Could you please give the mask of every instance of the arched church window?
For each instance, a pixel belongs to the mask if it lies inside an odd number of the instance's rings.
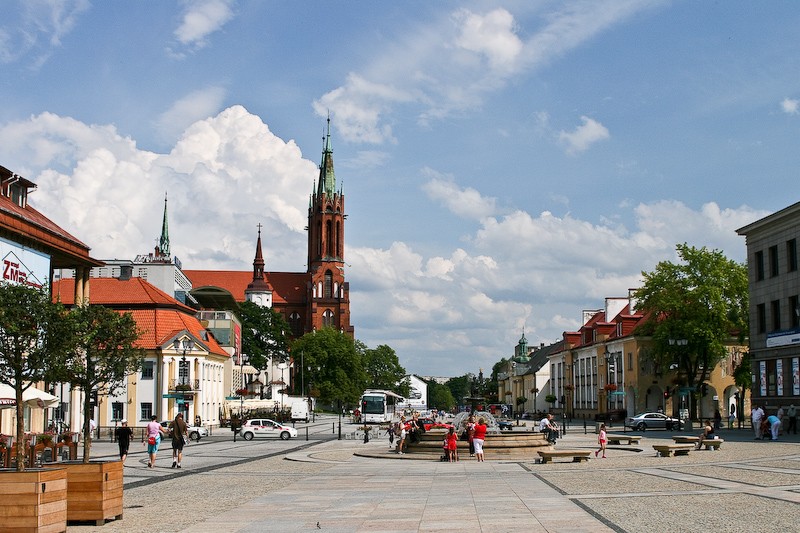
[[[331,310],[327,310],[323,313],[322,320],[323,326],[327,327],[331,327],[335,326],[335,318],[334,314]]]
[[[333,298],[332,286],[333,288],[333,281],[332,272],[329,270],[325,272],[324,279],[323,298]]]
[[[335,243],[334,244],[332,225],[329,219],[326,223],[326,233],[325,237],[326,247],[326,255],[330,257],[334,256],[335,252],[333,248]]]
[[[293,336],[295,337],[299,337],[303,335],[303,326],[300,314],[296,312],[292,312],[289,316],[289,326]]]

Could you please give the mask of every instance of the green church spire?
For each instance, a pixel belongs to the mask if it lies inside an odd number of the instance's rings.
[[[163,257],[170,257],[170,245],[168,231],[167,201],[167,194],[165,191],[165,202],[163,215],[162,228],[158,246],[160,255]]]

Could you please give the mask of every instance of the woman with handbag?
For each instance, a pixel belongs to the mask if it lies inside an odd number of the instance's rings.
[[[152,414],[151,421],[146,425],[147,442],[146,440],[149,457],[148,467],[153,468],[154,467],[163,429],[161,425],[157,421],[157,417]]]
[[[181,468],[182,457],[183,453],[183,448],[188,438],[188,427],[183,418],[183,413],[178,413],[173,421],[169,424],[169,428],[172,439],[173,459],[172,468]]]

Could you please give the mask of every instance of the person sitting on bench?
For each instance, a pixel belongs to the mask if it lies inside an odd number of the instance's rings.
[[[541,433],[545,433],[547,439],[551,444],[555,444],[556,440],[559,436],[558,428],[557,424],[553,420],[553,415],[548,413],[540,422],[540,426],[539,428]]]
[[[705,424],[703,431],[699,436],[700,439],[697,444],[697,450],[702,446],[704,440],[711,440],[715,439],[714,426],[710,419],[706,419]]]

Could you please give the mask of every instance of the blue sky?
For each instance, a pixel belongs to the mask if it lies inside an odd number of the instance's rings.
[[[658,261],[674,259],[676,242],[719,249],[743,262],[746,246],[734,230],[797,201],[798,131],[800,124],[800,9],[796,3],[616,1],[402,2],[278,2],[203,0],[192,2],[6,1],[0,37],[0,164],[39,184],[29,202],[88,244],[97,259],[128,258],[152,250],[159,232],[164,193],[169,194],[171,248],[187,268],[251,268],[257,223],[263,224],[267,270],[304,270],[306,209],[321,152],[326,117],[330,112],[336,173],[347,197],[346,258],[356,336],[370,346],[390,344],[411,373],[454,376],[477,371],[511,355],[523,329],[530,343],[551,342],[580,326],[581,310],[601,308],[605,297],[625,296]]]

